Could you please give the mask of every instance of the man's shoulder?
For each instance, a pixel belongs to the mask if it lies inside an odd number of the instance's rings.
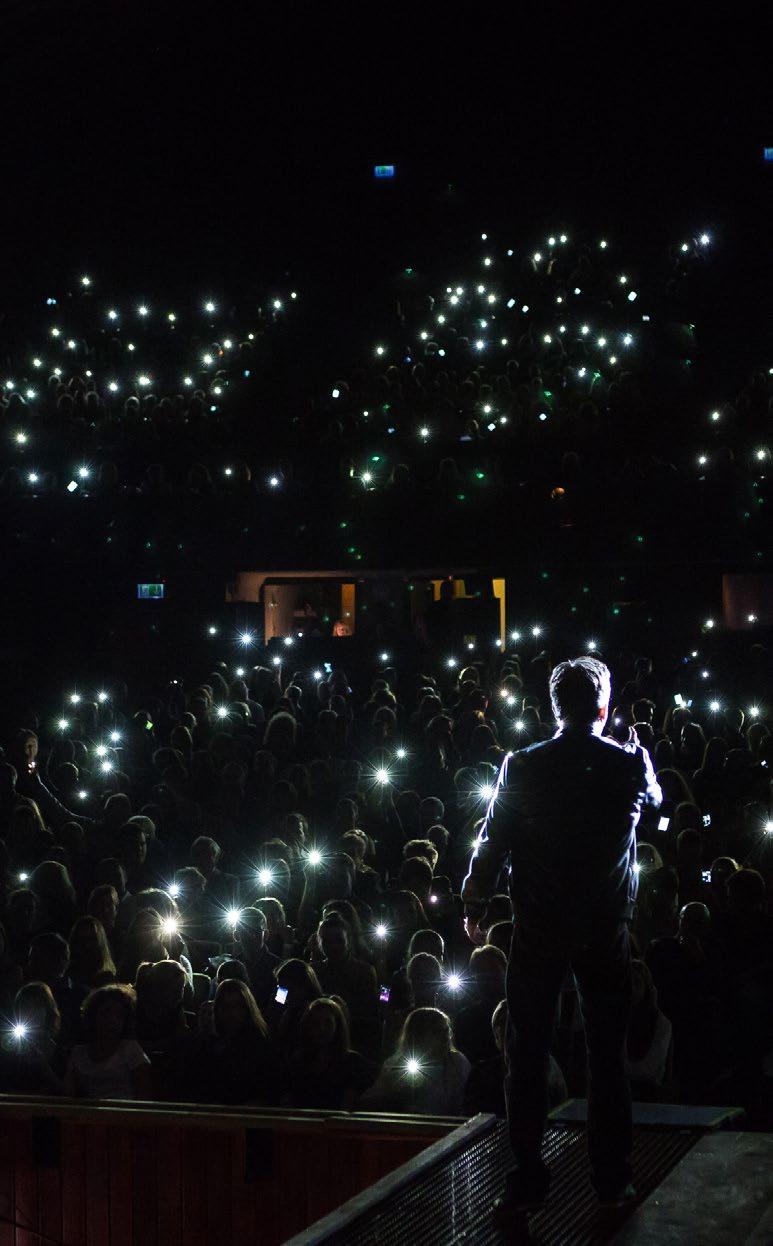
[[[591,738],[607,749],[621,753],[626,752],[625,747],[611,736],[607,735],[593,735]]]
[[[527,764],[532,760],[551,752],[557,741],[557,737],[552,737],[546,740],[537,741],[520,749],[508,752],[505,761],[508,769],[516,769]]]
[[[519,751],[524,756],[532,756],[551,751],[558,745],[559,737],[555,735],[545,739],[536,741]]]
[[[534,767],[538,770],[554,761],[558,763],[569,751],[574,752],[577,747],[577,736],[559,732],[546,740],[542,740],[508,754],[505,762],[504,776],[510,784],[517,779],[519,774],[527,775]],[[580,748],[585,756],[593,756],[605,764],[640,776],[646,770],[645,753],[641,745],[634,748],[623,746],[611,737],[593,734],[583,734],[580,740]]]
[[[603,736],[594,737],[603,750],[605,755],[621,766],[626,766],[631,770],[637,773],[641,772],[646,768],[645,757],[645,751],[641,745],[623,745],[609,736]]]
[[[536,741],[519,749],[508,752],[504,764],[504,776],[517,776],[519,772],[526,773],[533,767],[546,763],[561,752],[561,735],[554,735],[547,739]]]
[[[511,788],[518,785],[522,781],[528,781],[529,776],[540,763],[548,760],[553,751],[550,747],[556,741],[552,739],[535,742],[520,749],[508,751],[501,766],[500,773],[500,781],[502,789]]]

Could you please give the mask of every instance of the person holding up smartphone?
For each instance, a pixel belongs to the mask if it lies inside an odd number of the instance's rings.
[[[75,822],[83,826],[92,825],[93,819],[69,810],[60,802],[41,777],[38,768],[38,751],[39,743],[37,733],[23,728],[17,731],[10,752],[10,758],[17,772],[16,789],[17,794],[35,801],[47,823],[58,828],[68,822]]]

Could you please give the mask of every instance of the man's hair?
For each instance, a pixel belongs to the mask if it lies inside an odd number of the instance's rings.
[[[342,915],[338,912],[334,910],[326,914],[320,921],[317,928],[318,933],[324,929],[329,929],[336,928],[342,930],[351,940],[351,928]]]
[[[268,929],[268,922],[264,912],[254,905],[241,910],[240,914],[239,927],[255,932],[259,929],[266,933]]]
[[[437,957],[430,953],[424,952],[418,952],[411,956],[406,967],[406,976],[410,984],[413,985],[415,976],[417,979],[423,969],[428,977],[433,979],[439,987],[442,980],[442,971],[440,963]]]
[[[470,957],[468,970],[473,978],[478,978],[489,975],[501,970],[503,975],[507,969],[507,957],[501,949],[488,943],[474,949]]]
[[[428,952],[434,956],[440,961],[444,953],[444,940],[441,934],[434,929],[424,928],[412,934],[408,947],[408,959],[420,952]]]
[[[439,856],[438,850],[434,843],[429,839],[410,839],[403,847],[403,859],[406,860],[417,857],[425,860],[429,863],[433,871],[437,865]]]
[[[199,836],[192,842],[189,854],[191,857],[204,849],[209,850],[214,849],[216,857],[220,856],[221,849],[217,842],[210,837],[204,836]]]
[[[549,684],[552,709],[557,720],[576,726],[586,726],[595,721],[602,706],[608,704],[611,693],[611,680],[609,670],[605,664],[591,657],[581,657],[562,662],[553,669]]]

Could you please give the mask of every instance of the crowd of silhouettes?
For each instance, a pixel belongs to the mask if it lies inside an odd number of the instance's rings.
[[[480,242],[481,257],[464,257],[449,285],[409,271],[384,307],[383,344],[365,345],[354,315],[352,358],[343,368],[313,350],[325,307],[307,307],[302,292],[166,311],[161,300],[111,300],[92,277],[33,316],[8,317],[0,360],[0,508],[7,551],[45,552],[52,538],[73,557],[85,547],[124,557],[150,548],[176,565],[244,540],[291,558],[301,538],[330,566],[343,556],[381,566],[410,549],[407,508],[430,541],[463,557],[478,522],[493,545],[502,522],[549,545],[565,546],[581,533],[586,556],[629,557],[667,547],[678,524],[682,548],[705,557],[708,531],[713,552],[756,557],[764,518],[773,378],[766,366],[718,380],[695,323],[711,245],[697,239],[674,248],[664,264],[625,259],[619,245],[559,235],[535,250]]]
[[[129,672],[98,699],[84,694],[59,717],[51,691],[30,689],[25,718],[7,729],[0,770],[0,1086],[5,1092],[302,1108],[384,1110],[452,1115],[503,1110],[505,974],[513,927],[505,873],[481,919],[465,918],[458,890],[505,752],[530,745],[554,733],[546,685],[553,655],[512,644],[459,670],[428,661],[321,673],[257,665],[238,678],[222,663],[195,680],[146,689],[141,672]],[[607,729],[626,737],[631,725],[653,758],[665,803],[638,827],[639,892],[634,921],[634,999],[626,1054],[635,1099],[740,1104],[755,1127],[773,1127],[771,1080],[773,1076],[773,821],[769,821],[773,742],[764,708],[770,672],[766,648],[749,645],[744,675],[755,696],[712,707],[685,685],[683,671],[626,652],[605,656],[613,669],[613,705]],[[553,1106],[585,1089],[583,1033],[575,983],[564,982],[551,1050],[550,1091]]]

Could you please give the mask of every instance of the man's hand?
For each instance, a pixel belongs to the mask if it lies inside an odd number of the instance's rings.
[[[481,914],[474,916],[466,914],[464,918],[464,926],[465,932],[469,940],[476,946],[482,946],[485,942],[485,932],[480,928],[479,921]]]

